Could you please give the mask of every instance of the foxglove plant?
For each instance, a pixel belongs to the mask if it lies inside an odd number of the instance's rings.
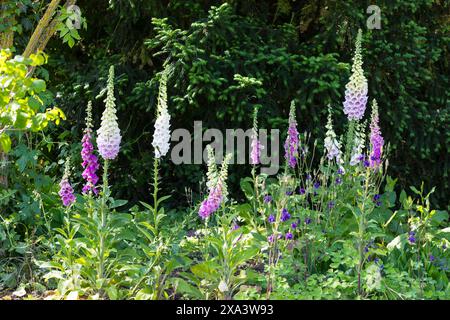
[[[166,155],[169,150],[170,144],[170,114],[168,113],[167,98],[167,79],[168,75],[167,69],[165,69],[162,74],[160,82],[157,111],[157,118],[154,126],[155,130],[154,132],[152,144],[154,148],[155,156],[158,159]]]
[[[92,103],[93,102],[89,101],[87,106],[86,127],[84,131],[84,135],[82,141],[82,147],[81,156],[83,161],[82,166],[84,169],[82,176],[86,181],[85,185],[83,187],[82,192],[85,194],[92,192],[96,195],[99,192],[95,186],[99,179],[96,172],[99,168],[98,158],[94,153],[94,147],[92,141]]]
[[[372,112],[370,128],[371,129],[370,138],[371,149],[370,152],[370,166],[373,168],[377,168],[380,166],[382,153],[384,142],[379,125],[379,121],[378,106],[376,101],[374,98],[372,106]]]
[[[285,158],[288,164],[291,168],[295,168],[297,164],[299,153],[299,134],[297,129],[297,125],[295,113],[295,105],[294,101],[292,101],[290,109],[288,135],[284,145],[285,151]]]
[[[103,177],[103,189],[101,203],[101,218],[99,230],[100,240],[99,238],[98,259],[99,257],[97,275],[100,284],[102,283],[105,275],[105,261],[106,257],[105,252],[105,242],[107,234],[106,229],[108,217],[106,203],[109,197],[108,174],[108,168],[109,160],[112,160],[116,158],[119,152],[121,139],[120,130],[118,126],[116,113],[114,91],[114,66],[111,66],[109,70],[109,74],[107,82],[107,96],[105,100],[105,109],[102,116],[101,126],[98,130],[98,135],[97,142],[100,155],[104,158]]]
[[[252,173],[254,190],[253,209],[256,214],[259,203],[260,199],[259,190],[259,184],[258,177],[256,173],[256,165],[259,165],[261,162],[261,152],[262,146],[258,136],[258,121],[257,117],[258,113],[258,108],[259,107],[255,106],[253,116],[253,124],[251,142],[250,164],[253,165],[251,173]],[[253,224],[253,219],[252,222]]]
[[[228,195],[226,182],[228,175],[228,164],[231,158],[231,154],[227,154],[224,159],[222,165],[220,172],[218,170],[215,161],[215,156],[212,148],[209,144],[207,147],[208,157],[208,172],[207,176],[208,180],[207,185],[209,193],[207,198],[201,203],[199,210],[199,216],[203,219],[207,218],[217,211],[222,203],[226,201]]]
[[[257,116],[258,110],[256,106],[254,110],[253,123],[252,135],[251,146],[251,157],[250,162],[252,165],[256,165],[260,164],[260,159],[262,146],[259,140],[258,135],[258,125]]]
[[[61,181],[59,185],[60,185],[60,190],[58,194],[60,196],[64,206],[68,207],[75,202],[74,190],[70,183],[69,179],[70,173],[70,157],[68,157],[65,163],[65,167],[63,176]]]
[[[362,64],[363,64],[361,52],[362,33],[361,28],[358,32],[355,44],[355,50],[352,68],[352,74],[346,86],[344,106],[344,113],[346,114],[349,121],[349,126],[347,136],[346,152],[345,156],[346,162],[350,159],[353,151],[356,146],[352,143],[355,141],[355,133],[357,122],[363,118],[366,107],[368,96],[368,84],[363,71]],[[357,160],[354,158],[350,160],[353,164]]]
[[[349,81],[346,86],[344,106],[344,112],[350,121],[355,120],[360,120],[363,118],[368,97],[368,84],[363,72],[362,63],[363,65],[361,51],[362,32],[360,28],[357,35],[355,47],[355,51],[352,68],[352,74]]]
[[[327,158],[331,161],[335,160],[337,164],[341,164],[343,161],[341,151],[341,144],[337,139],[337,137],[333,129],[331,107],[329,106],[329,110],[328,119],[326,127],[327,130],[326,135],[324,142],[324,145]]]
[[[153,217],[155,234],[158,234],[158,198],[159,166],[159,162],[162,157],[166,155],[170,147],[170,114],[168,113],[167,96],[168,67],[166,67],[163,71],[161,76],[158,97],[157,111],[156,114],[157,118],[154,127],[155,128],[152,145],[154,147],[153,190],[153,199],[154,203],[153,210]]]

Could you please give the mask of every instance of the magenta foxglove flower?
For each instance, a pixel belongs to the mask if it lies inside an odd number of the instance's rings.
[[[66,161],[65,167],[64,174],[60,183],[60,190],[58,194],[60,196],[64,206],[69,206],[73,203],[75,202],[74,190],[73,189],[69,181],[70,169],[70,159],[69,157]]]
[[[261,150],[263,148],[259,140],[258,135],[258,121],[257,116],[258,112],[258,108],[255,106],[254,110],[253,119],[253,128],[252,135],[250,160],[250,164],[256,165],[260,164]]]
[[[285,158],[291,168],[295,168],[298,159],[299,153],[299,134],[297,128],[297,124],[295,116],[295,105],[293,101],[291,104],[291,108],[290,112],[289,121],[288,135],[284,145],[285,151]]]
[[[64,206],[68,206],[73,203],[75,202],[74,190],[73,189],[68,180],[69,179],[62,179],[60,183],[60,189],[59,194],[63,203]]]
[[[227,154],[224,159],[220,171],[218,171],[215,161],[215,157],[214,152],[210,145],[207,146],[208,158],[208,173],[207,175],[208,179],[207,184],[209,192],[208,196],[201,204],[199,209],[199,213],[200,217],[204,219],[208,218],[211,214],[218,210],[221,204],[226,201],[228,192],[226,182],[228,174],[228,164],[231,158],[231,154]]]
[[[372,113],[372,117],[370,126],[371,130],[370,139],[371,146],[370,155],[370,167],[378,167],[381,162],[382,151],[384,143],[384,139],[383,139],[379,125],[379,121],[378,106],[376,100],[373,100]]]
[[[91,190],[94,194],[98,194],[98,190],[95,186],[99,179],[96,172],[99,168],[98,158],[94,153],[94,148],[91,140],[91,136],[90,129],[86,129],[85,133],[82,140],[82,149],[81,154],[83,162],[82,161],[82,166],[84,169],[82,176],[86,181],[86,183],[83,187],[82,193],[88,194]]]
[[[109,73],[107,89],[107,96],[105,100],[106,106],[102,116],[101,126],[98,130],[97,142],[100,155],[106,160],[112,160],[116,158],[119,152],[121,139],[120,131],[118,126],[115,106],[114,87],[114,68],[115,67],[111,66]]]
[[[256,133],[254,133],[252,137],[251,148],[251,164],[255,165],[260,164],[260,159],[261,151],[262,147],[260,142]]]
[[[346,86],[344,106],[344,112],[347,116],[349,120],[360,120],[364,115],[365,110],[368,97],[368,87],[367,80],[364,75],[362,67],[363,62],[362,59],[361,51],[362,31],[359,29],[356,41],[356,45],[355,54],[353,60],[352,70],[352,74],[349,81]]]
[[[99,179],[96,172],[99,168],[98,158],[94,153],[94,147],[91,140],[92,134],[92,104],[90,100],[87,107],[86,127],[84,131],[84,135],[82,141],[82,147],[81,156],[83,161],[82,166],[84,169],[82,176],[86,181],[85,185],[83,187],[82,191],[85,195],[91,191],[95,194],[98,194],[98,190],[95,186]]]
[[[207,198],[202,203],[199,210],[199,214],[204,220],[208,217],[213,213],[218,210],[223,199],[222,193],[222,189],[220,184],[219,184],[211,190]]]

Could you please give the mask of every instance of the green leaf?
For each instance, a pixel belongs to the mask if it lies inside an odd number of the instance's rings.
[[[128,200],[123,200],[117,199],[119,200],[114,200],[114,201],[110,206],[111,209],[115,208],[120,207],[128,203]]]
[[[44,91],[45,91],[46,87],[45,81],[40,79],[35,79],[32,81],[31,88],[37,93]]]
[[[1,150],[6,153],[8,153],[11,149],[11,141],[10,137],[6,133],[2,133],[0,136],[0,150]]]
[[[191,270],[193,274],[200,278],[210,279],[214,279],[220,276],[217,271],[221,267],[212,261],[206,261],[201,263],[200,263],[191,267]]]
[[[200,290],[187,282],[186,280],[179,278],[173,278],[172,281],[173,286],[176,290],[176,291],[181,293],[186,294],[190,297],[196,299],[204,299],[204,296]]]

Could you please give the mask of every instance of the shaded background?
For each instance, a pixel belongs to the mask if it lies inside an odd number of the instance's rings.
[[[322,149],[328,103],[333,107],[337,134],[344,133],[346,120],[342,110],[343,95],[349,75],[354,42],[359,27],[364,33],[363,48],[364,70],[369,82],[369,97],[378,99],[381,128],[386,141],[390,142],[389,175],[398,178],[398,188],[419,185],[423,180],[427,189],[437,186],[433,201],[442,208],[448,207],[449,181],[448,177],[450,136],[449,131],[449,1],[403,0],[376,1],[381,10],[381,30],[367,30],[366,21],[370,15],[365,12],[371,1],[298,1],[290,0],[268,1],[260,0],[228,1],[177,0],[173,1],[104,0],[77,2],[88,22],[88,28],[80,32],[82,39],[72,50],[55,37],[48,45],[49,63],[37,75],[48,79],[48,85],[55,95],[57,104],[67,115],[67,121],[47,132],[47,147],[43,153],[49,163],[55,163],[69,152],[79,156],[85,109],[88,100],[93,99],[96,125],[100,124],[108,67],[116,64],[116,95],[120,126],[123,131],[123,147],[119,158],[113,165],[111,180],[117,198],[149,201],[153,149],[151,145],[159,74],[165,61],[172,63],[175,69],[168,86],[169,106],[174,128],[192,129],[194,120],[203,120],[203,128],[250,128],[252,124],[249,116],[255,104],[260,105],[260,127],[286,129],[290,101],[295,99],[300,132],[311,131]],[[163,165],[164,192],[173,194],[174,205],[185,206],[185,188],[191,188],[196,195],[205,170],[199,165],[175,166],[167,161]],[[19,51],[25,45],[38,17],[25,10],[21,22],[25,32],[15,40]],[[235,197],[239,198],[239,179],[250,173],[246,166],[231,166],[230,179]],[[62,169],[56,165],[47,167],[47,173],[59,176]],[[234,79],[235,74],[260,80],[243,83]]]

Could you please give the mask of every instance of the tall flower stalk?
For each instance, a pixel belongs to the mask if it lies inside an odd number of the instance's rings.
[[[370,129],[371,129],[370,138],[370,145],[371,143],[370,152],[370,166],[373,168],[377,168],[380,166],[384,142],[379,125],[378,104],[374,98],[372,105],[372,111]]]
[[[361,29],[359,29],[355,43],[355,50],[352,68],[352,74],[346,86],[344,106],[344,113],[346,114],[349,121],[349,126],[347,135],[346,154],[346,161],[349,161],[354,145],[354,137],[357,124],[355,124],[363,118],[366,107],[368,96],[368,83],[366,78],[365,78],[362,66],[363,64],[361,51],[362,35]]]
[[[326,127],[327,130],[324,142],[325,152],[327,157],[329,161],[335,160],[337,164],[341,164],[343,162],[341,150],[341,144],[338,140],[333,128],[332,119],[332,115],[331,106],[328,106],[328,119]]]
[[[256,173],[256,166],[260,164],[261,160],[261,150],[263,147],[260,142],[258,135],[258,108],[259,107],[255,106],[253,116],[253,123],[251,143],[250,164],[252,164],[252,172],[251,170],[253,180],[254,188],[254,202],[253,200],[254,212],[256,213],[259,202],[259,196],[258,177]]]
[[[156,119],[154,127],[155,129],[153,137],[154,156],[153,179],[153,199],[154,203],[153,212],[154,225],[155,233],[158,234],[158,191],[159,169],[159,165],[160,159],[168,153],[170,146],[170,114],[168,113],[167,96],[167,91],[168,69],[166,68],[162,73],[160,81],[157,110],[156,111]]]
[[[98,278],[102,283],[104,276],[105,251],[106,227],[108,216],[107,200],[109,196],[108,173],[109,161],[115,159],[119,152],[121,139],[120,130],[118,126],[116,113],[114,91],[114,66],[111,66],[109,72],[107,84],[107,96],[105,100],[105,109],[102,116],[101,125],[97,132],[98,136],[97,141],[99,152],[104,160],[103,175],[103,187],[101,203],[101,217],[99,234],[100,236],[99,251]]]
[[[285,158],[288,164],[291,168],[295,168],[297,164],[299,155],[299,133],[297,129],[297,123],[295,113],[295,104],[293,100],[291,103],[289,118],[289,123],[288,134],[284,145],[285,153]]]
[[[96,172],[99,168],[98,158],[94,153],[94,147],[92,141],[92,103],[93,102],[89,101],[86,111],[87,114],[86,119],[86,127],[84,131],[84,135],[82,141],[82,149],[81,154],[83,162],[82,161],[82,166],[84,169],[82,176],[86,181],[85,185],[84,185],[82,190],[84,194],[93,193],[96,195],[98,194],[98,190],[95,186],[99,179]]]
[[[258,113],[258,109],[256,106],[254,107],[252,135],[251,144],[250,164],[255,165],[261,164],[260,163],[261,152],[262,146],[259,140],[258,133],[258,119],[257,117]]]

